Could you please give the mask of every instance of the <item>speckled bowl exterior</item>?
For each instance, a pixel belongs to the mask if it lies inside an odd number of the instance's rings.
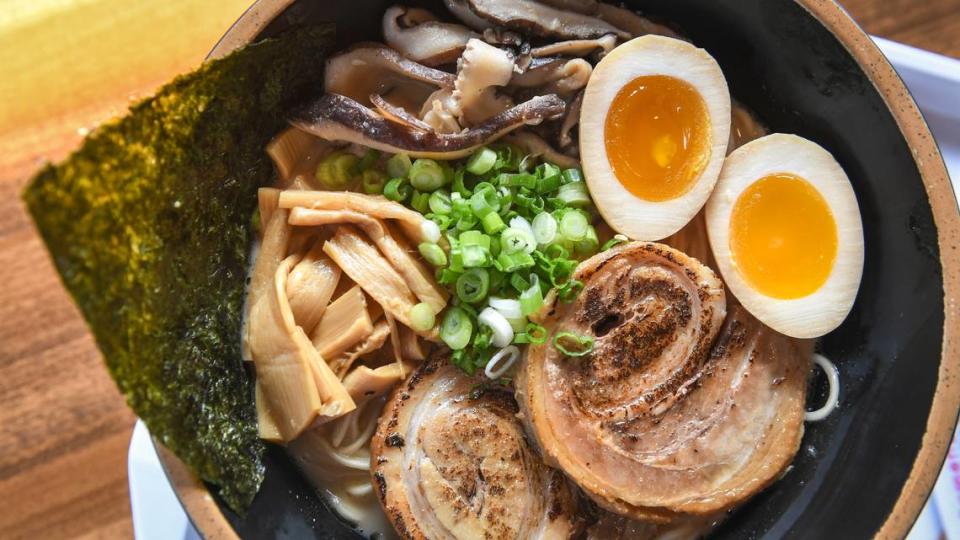
[[[949,178],[933,138],[906,88],[882,53],[837,4],[818,0],[646,0],[627,2],[632,7],[675,25],[718,59],[735,98],[754,110],[773,131],[798,134],[817,142],[832,152],[852,180],[863,216],[866,250],[864,278],[853,312],[843,325],[820,341],[817,348],[841,367],[841,406],[826,421],[808,425],[799,454],[784,478],[737,510],[712,535],[722,538],[900,538],[906,535],[930,493],[951,440],[960,404],[960,326],[957,300],[960,289],[960,218]],[[355,538],[355,534],[324,506],[279,447],[267,451],[267,479],[247,516],[234,515],[204,489],[173,455],[161,448],[162,461],[196,527],[208,538]],[[260,0],[231,28],[210,55],[215,58],[257,39],[277,34],[294,25],[323,21],[337,22],[338,45],[379,38],[380,16],[389,3],[382,0]],[[440,2],[412,2],[442,12]],[[813,385],[812,400],[824,391]]]

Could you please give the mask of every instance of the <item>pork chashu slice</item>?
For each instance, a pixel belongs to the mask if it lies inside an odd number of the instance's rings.
[[[809,352],[804,345],[769,330],[738,307],[727,316],[722,283],[710,269],[675,249],[656,243],[628,243],[593,257],[580,266],[574,276],[586,284],[575,303],[548,306],[542,322],[552,335],[543,346],[531,346],[517,381],[519,399],[531,432],[539,443],[548,462],[561,469],[602,507],[623,516],[663,523],[694,515],[709,515],[736,505],[775,480],[790,462],[801,439]],[[561,330],[592,336],[597,340],[592,354],[577,358],[562,355],[552,344],[552,336]]]
[[[567,539],[580,532],[581,526],[572,487],[560,472],[546,466],[526,440],[523,428],[517,417],[518,408],[512,394],[503,388],[478,389],[478,381],[450,364],[446,355],[437,354],[426,361],[396,390],[385,407],[372,442],[371,470],[375,489],[388,516],[400,537],[406,539]]]

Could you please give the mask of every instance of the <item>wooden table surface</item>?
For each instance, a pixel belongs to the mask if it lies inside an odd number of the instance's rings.
[[[195,66],[250,0],[0,0],[0,199],[0,502],[0,538],[132,537],[126,470],[126,453],[134,418],[107,374],[93,340],[59,282],[18,197],[28,176],[46,159],[56,160],[65,156],[91,127],[124,111],[131,99],[148,95],[161,83]],[[960,58],[960,0],[844,0],[843,4],[870,33]]]

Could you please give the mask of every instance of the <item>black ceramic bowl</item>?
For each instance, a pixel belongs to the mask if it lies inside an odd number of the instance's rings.
[[[866,247],[865,273],[857,301],[847,322],[820,341],[819,348],[841,367],[841,407],[822,423],[808,424],[800,452],[784,478],[740,508],[714,533],[716,538],[855,538],[904,536],[924,504],[940,467],[955,424],[960,396],[956,380],[959,361],[957,309],[949,304],[958,294],[958,213],[949,180],[932,137],[900,80],[875,46],[835,3],[809,0],[637,0],[626,4],[674,24],[717,59],[726,74],[733,96],[755,111],[773,131],[798,134],[820,143],[834,154],[850,177],[862,210]],[[249,513],[241,518],[205,495],[202,486],[191,486],[176,459],[162,452],[181,497],[199,530],[210,536],[236,533],[245,538],[352,538],[357,536],[323,505],[281,450],[274,448],[267,455],[267,478]],[[361,40],[379,40],[382,11],[391,3],[384,0],[261,0],[231,29],[211,55],[216,57],[253,40],[278,34],[295,25],[323,21],[336,22],[339,47]],[[445,12],[439,2],[415,2],[440,13]]]

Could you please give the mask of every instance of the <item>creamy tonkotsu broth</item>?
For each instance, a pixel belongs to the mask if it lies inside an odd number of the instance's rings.
[[[801,316],[752,287],[728,252],[710,241],[732,226],[709,212],[726,196],[727,155],[773,136],[747,108],[731,99],[721,69],[709,55],[671,30],[626,9],[595,1],[447,0],[444,13],[394,5],[383,14],[383,43],[356,44],[332,56],[325,66],[325,93],[293,112],[287,129],[266,148],[277,169],[276,184],[259,192],[258,231],[245,315],[242,350],[255,369],[260,437],[283,446],[332,509],[365,536],[412,538],[692,538],[704,535],[729,512],[785,474],[799,445],[804,422],[823,419],[841,398],[833,391],[826,407],[806,414],[805,400],[814,344],[771,329],[779,320],[803,331],[803,316],[819,308],[808,302]],[[839,233],[838,262],[824,261],[811,297],[856,293],[856,227]],[[837,206],[842,180],[833,168],[802,169],[841,225],[860,221],[855,205]],[[770,151],[760,167],[741,166],[738,186],[797,169],[789,156]],[[751,243],[760,260],[789,265],[792,251]],[[833,364],[819,356],[818,365],[835,375]],[[729,281],[744,287],[734,297]]]

